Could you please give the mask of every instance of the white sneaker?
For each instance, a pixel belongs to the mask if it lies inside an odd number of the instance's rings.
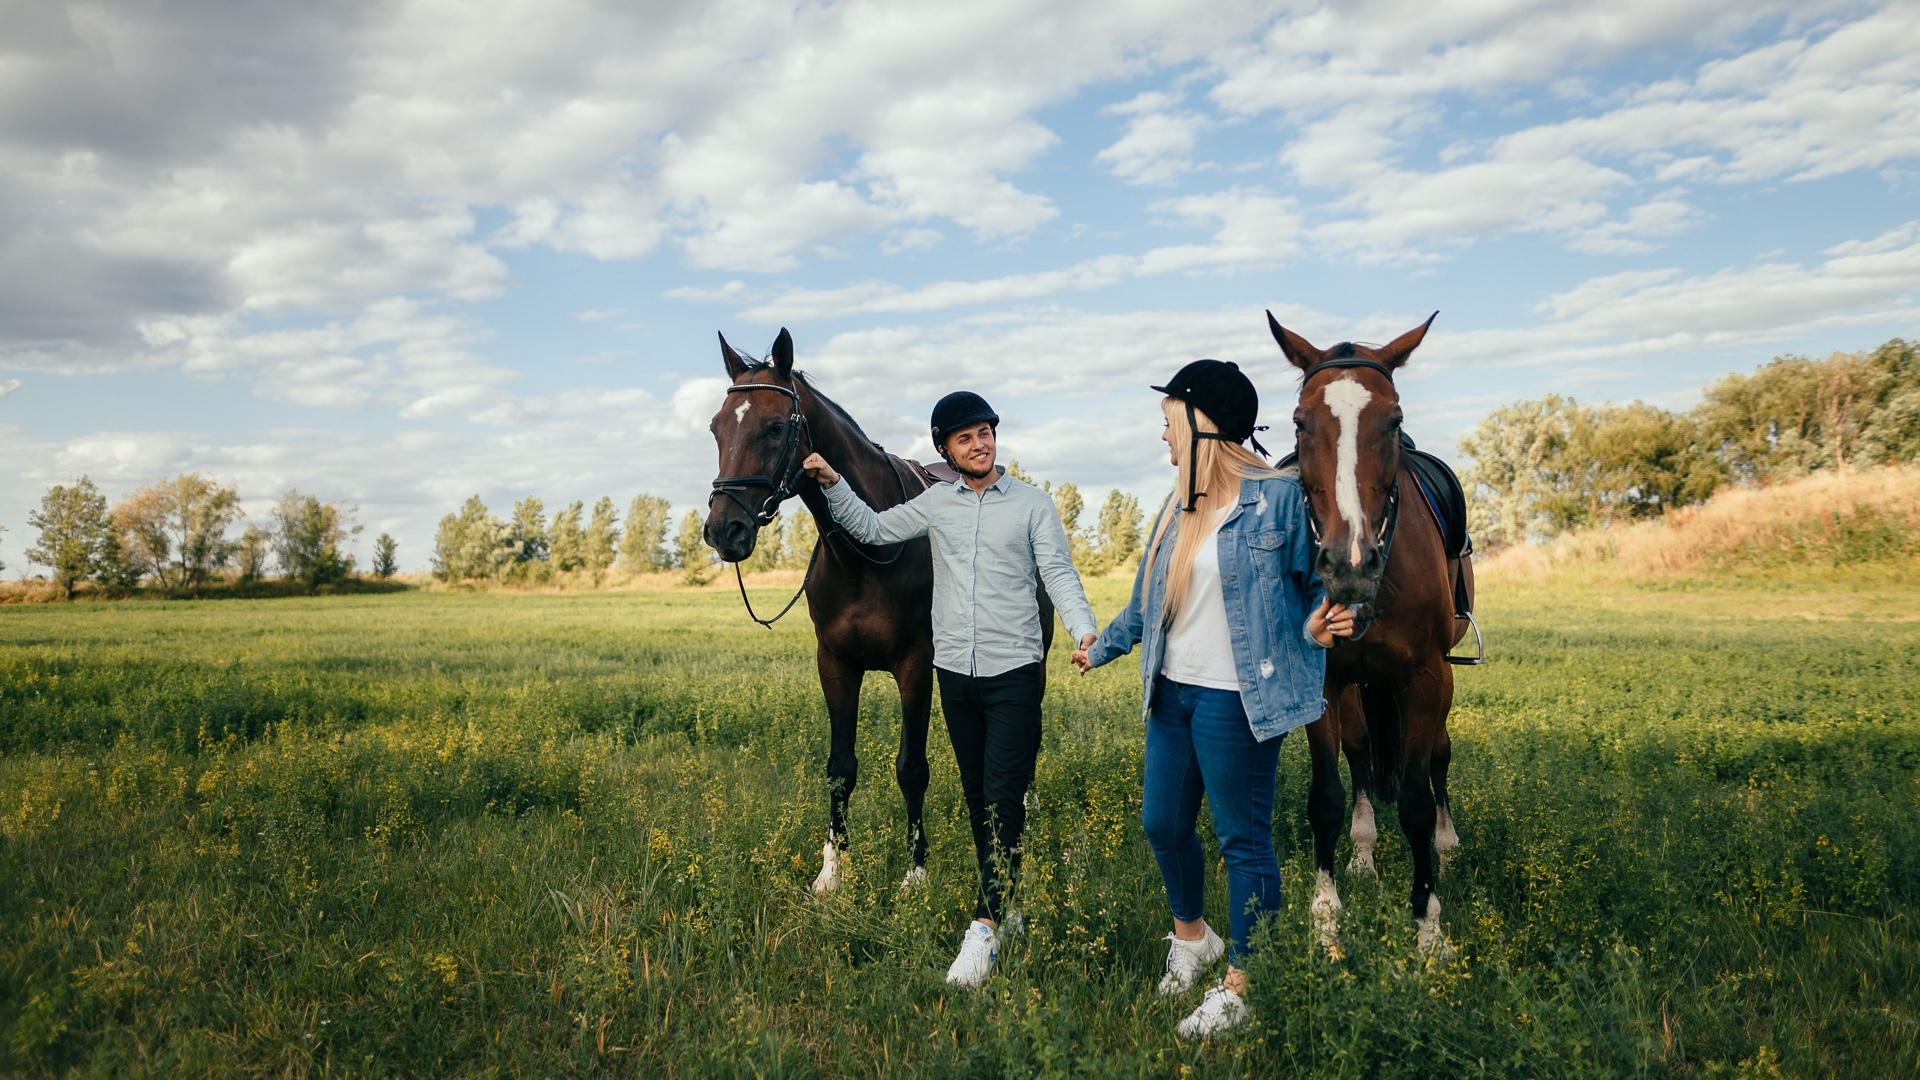
[[[1218,959],[1225,950],[1225,942],[1208,926],[1202,939],[1191,941],[1183,940],[1170,933],[1166,938],[1170,943],[1165,962],[1165,974],[1157,986],[1162,995],[1181,993],[1191,989],[1203,968]]]
[[[999,947],[999,935],[994,928],[975,919],[964,934],[962,945],[946,976],[946,984],[971,989],[981,987],[991,975],[997,962]]]
[[[1223,981],[1208,989],[1202,1003],[1177,1026],[1177,1034],[1183,1038],[1207,1037],[1230,1030],[1245,1023],[1249,1017],[1249,1011],[1239,994],[1227,988]]]

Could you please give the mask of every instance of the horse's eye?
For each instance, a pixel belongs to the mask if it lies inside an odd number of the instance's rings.
[[[1306,428],[1304,419],[1296,416],[1293,420],[1294,426],[1297,432],[1304,432]]]

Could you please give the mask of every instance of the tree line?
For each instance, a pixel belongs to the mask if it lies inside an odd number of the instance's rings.
[[[1477,542],[1487,548],[1550,538],[1562,532],[1647,518],[1703,501],[1725,483],[1763,485],[1816,472],[1920,461],[1920,372],[1913,345],[1896,338],[1874,349],[1813,359],[1792,355],[1776,358],[1749,374],[1731,374],[1707,388],[1698,407],[1683,413],[1641,403],[1588,405],[1558,394],[1496,408],[1458,446],[1473,462],[1461,477],[1468,488],[1470,526]]]
[[[682,584],[697,585],[709,581],[718,564],[704,540],[702,515],[689,509],[673,528],[668,499],[642,492],[627,507],[624,524],[612,497],[602,496],[590,511],[578,500],[548,516],[542,499],[531,495],[517,501],[506,519],[493,514],[478,494],[468,498],[460,510],[441,518],[433,544],[433,574],[442,580],[544,584],[578,574],[599,585],[612,570],[633,574],[679,570]],[[1135,497],[1111,490],[1090,528],[1080,524],[1086,505],[1076,485],[1038,481],[1012,462],[1010,472],[1052,494],[1065,526],[1076,566],[1084,573],[1102,573],[1130,562],[1140,549],[1142,513]],[[740,566],[743,572],[806,569],[819,538],[817,522],[798,504],[760,530],[753,554]]]
[[[352,521],[357,509],[344,501],[325,502],[290,488],[270,510],[264,525],[249,524],[235,537],[229,532],[244,516],[237,489],[193,472],[157,480],[110,505],[87,475],[70,484],[52,485],[28,520],[39,536],[27,553],[30,562],[49,568],[51,581],[70,599],[77,583],[90,580],[110,589],[131,589],[146,582],[170,590],[195,590],[216,577],[243,583],[264,578],[272,570],[313,587],[342,581],[355,567],[346,546],[363,528]],[[384,578],[395,573],[393,538],[383,533],[376,544],[373,571]]]

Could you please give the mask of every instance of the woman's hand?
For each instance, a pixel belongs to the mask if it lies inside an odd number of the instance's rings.
[[[1309,635],[1323,647],[1330,647],[1337,638],[1349,638],[1353,636],[1356,611],[1350,606],[1333,604],[1329,597],[1324,597],[1321,604],[1309,617],[1307,627]]]
[[[1071,663],[1078,669],[1080,675],[1085,676],[1092,667],[1089,656],[1089,650],[1098,638],[1093,634],[1086,634],[1081,640],[1079,649],[1074,652],[1070,658]]]
[[[823,487],[830,487],[839,482],[839,476],[818,452],[810,454],[802,463],[802,468],[805,474]]]

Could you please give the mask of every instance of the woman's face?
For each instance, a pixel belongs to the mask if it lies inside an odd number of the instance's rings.
[[[1183,448],[1177,444],[1172,431],[1168,406],[1163,405],[1163,430],[1161,438],[1169,446],[1169,459],[1171,464],[1178,468],[1180,462],[1180,458]],[[1173,399],[1165,399],[1169,402]]]

